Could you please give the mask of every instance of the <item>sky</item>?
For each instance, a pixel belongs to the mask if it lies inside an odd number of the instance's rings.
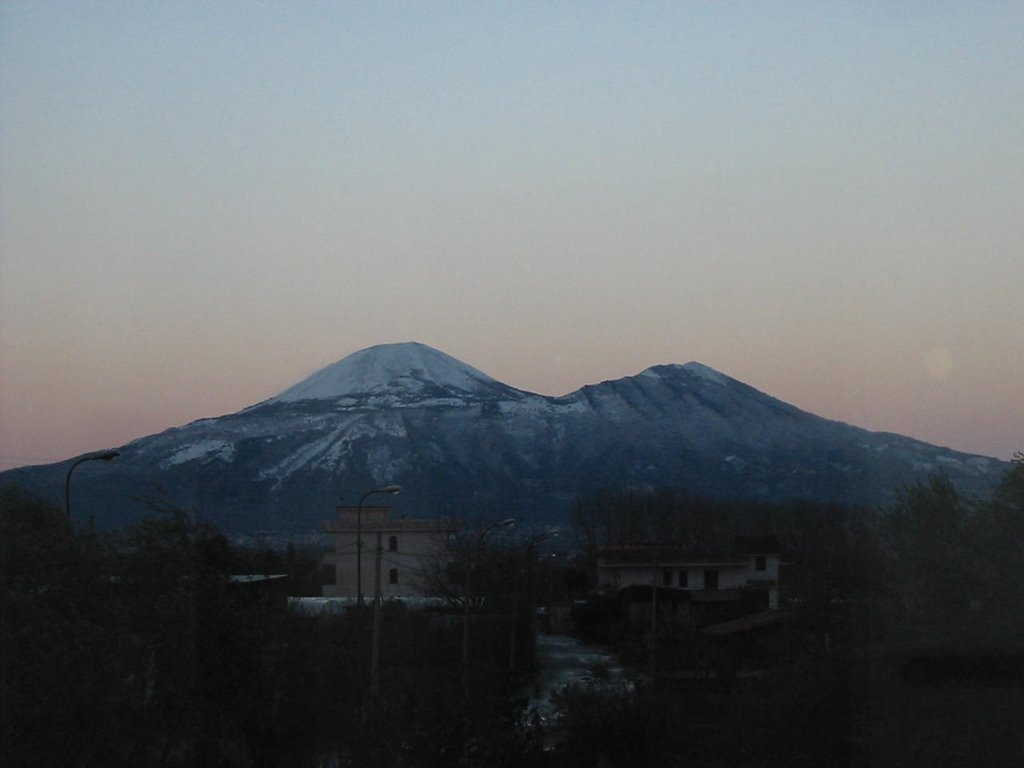
[[[662,364],[696,360],[819,416],[1005,459],[1024,447],[1024,8],[1021,2],[468,2],[0,2],[0,468],[60,460],[263,401],[347,354],[377,343],[415,340],[434,346],[510,385],[551,396]]]

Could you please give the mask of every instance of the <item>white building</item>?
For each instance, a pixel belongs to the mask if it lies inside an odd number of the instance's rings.
[[[334,537],[334,550],[325,557],[325,563],[333,564],[335,571],[335,583],[324,587],[324,596],[357,598],[358,594],[357,564],[361,562],[361,591],[366,601],[372,601],[375,593],[379,551],[380,585],[382,598],[423,596],[422,577],[427,566],[434,565],[444,557],[450,537],[459,531],[459,525],[453,518],[443,517],[432,519],[391,518],[387,506],[363,506],[360,515],[357,507],[337,507],[338,519],[323,522],[323,530]]]
[[[780,556],[778,541],[773,537],[737,537],[732,551],[725,553],[696,552],[680,547],[642,545],[601,548],[598,561],[598,583],[601,587],[619,590],[635,586],[673,588],[694,593],[694,597],[727,599],[728,594],[743,589],[763,589],[768,591],[768,606],[778,608],[778,587]]]

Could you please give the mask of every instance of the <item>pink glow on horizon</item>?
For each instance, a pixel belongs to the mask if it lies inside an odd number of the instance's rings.
[[[362,4],[271,6],[89,5],[56,1],[0,9],[0,85],[5,107],[0,148],[0,468],[53,461],[257,403],[357,349],[388,341],[421,340],[513,386],[554,396],[657,364],[696,360],[817,415],[1005,459],[1024,447],[1024,328],[1018,267],[1024,244],[1024,105],[1018,97],[1024,20],[1013,6],[901,8],[863,4],[597,6],[459,5],[434,9]]]

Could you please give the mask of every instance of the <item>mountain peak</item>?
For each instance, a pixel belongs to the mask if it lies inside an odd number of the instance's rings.
[[[692,361],[682,365],[674,364],[653,366],[642,371],[640,376],[663,377],[661,376],[683,373],[717,384],[725,384],[730,381],[730,377],[696,361]]]
[[[204,510],[204,518],[233,534],[312,532],[337,503],[338,495],[397,482],[410,488],[406,503],[428,510],[489,510],[497,517],[525,514],[536,520],[562,520],[574,500],[603,488],[678,488],[694,495],[779,502],[796,498],[870,506],[890,503],[894,492],[941,470],[967,495],[988,494],[1007,465],[993,459],[962,454],[891,434],[874,433],[809,414],[699,363],[654,366],[635,376],[589,385],[565,397],[550,398],[509,387],[441,352],[419,343],[381,345],[361,350],[321,370],[273,399],[228,416],[198,421],[123,445],[114,471],[94,473],[84,486],[78,514],[101,513],[101,526],[118,525],[152,512],[139,503],[156,483],[177,505]],[[10,470],[0,478],[60,500],[66,487],[67,463]]]
[[[478,370],[440,351],[419,342],[404,342],[378,345],[358,351],[319,371],[273,398],[277,402],[291,402],[303,400],[330,400],[352,395],[371,393],[420,393],[427,389],[442,389],[451,394],[473,392],[492,388],[499,383]]]

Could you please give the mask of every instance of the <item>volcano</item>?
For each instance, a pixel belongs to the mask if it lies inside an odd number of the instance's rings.
[[[269,399],[230,415],[204,419],[127,443],[114,463],[90,462],[76,473],[75,515],[94,517],[99,526],[115,527],[146,514],[154,503],[181,506],[233,535],[274,536],[313,532],[343,499],[353,503],[364,490],[389,484],[403,485],[393,513],[415,516],[511,517],[538,523],[560,523],[575,500],[600,488],[682,488],[695,495],[774,502],[793,499],[875,505],[890,503],[900,487],[942,471],[968,496],[988,493],[1008,465],[995,459],[957,452],[891,433],[872,432],[808,413],[699,363],[657,365],[630,377],[589,385],[561,397],[548,397],[511,387],[434,348],[411,342],[376,346],[353,353]],[[0,474],[0,483],[13,482],[60,502],[69,461],[16,469]]]

